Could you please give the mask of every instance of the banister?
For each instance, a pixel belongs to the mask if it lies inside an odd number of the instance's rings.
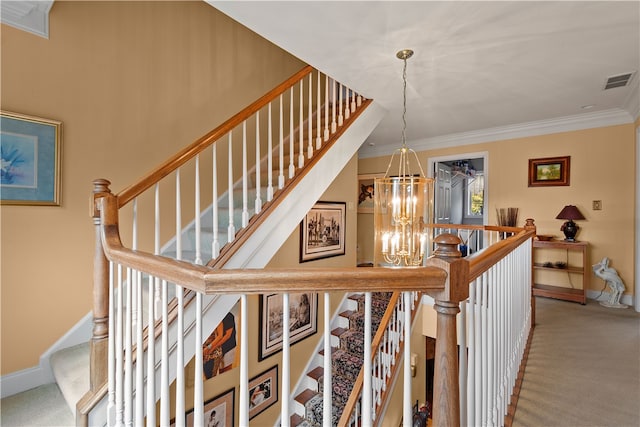
[[[509,254],[514,246],[517,246],[534,236],[535,232],[531,230],[525,230],[521,228],[509,227],[496,227],[486,226],[485,229],[494,231],[507,232],[512,232],[517,233],[488,247],[482,251],[482,257],[479,252],[468,257],[469,265],[469,281],[472,281],[479,277],[492,266]]]
[[[119,208],[124,206],[136,197],[149,188],[161,179],[165,177],[204,150],[214,142],[221,138],[266,105],[273,100],[296,82],[300,80],[313,71],[312,66],[305,66],[299,71],[233,116],[222,124],[200,138],[164,162],[137,182],[122,191],[117,195]]]

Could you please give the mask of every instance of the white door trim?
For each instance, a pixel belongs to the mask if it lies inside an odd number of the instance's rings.
[[[434,168],[435,163],[440,162],[459,160],[465,160],[473,158],[482,158],[484,166],[484,174],[485,178],[484,185],[485,192],[484,197],[483,222],[484,226],[488,224],[488,211],[487,207],[490,206],[489,201],[489,155],[487,151],[482,152],[462,153],[454,155],[430,157],[427,158],[427,176],[433,178]]]

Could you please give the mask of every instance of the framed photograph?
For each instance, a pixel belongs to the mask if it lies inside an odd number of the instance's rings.
[[[235,388],[232,388],[208,401],[204,405],[204,413],[203,420],[205,426],[218,427],[234,427],[234,408]],[[194,413],[193,409],[186,413],[186,426],[190,427],[194,427]]]
[[[317,202],[304,218],[301,224],[300,253],[300,262],[305,262],[323,258],[344,255],[345,249],[346,203],[342,202]]]
[[[62,122],[51,120],[9,112],[0,111],[0,204],[15,205],[39,205],[60,206],[60,180],[61,156]]]
[[[559,186],[570,186],[570,156],[563,157],[556,157],[533,159],[529,159],[528,187],[534,187]]]
[[[283,335],[283,294],[262,294],[260,301],[260,341],[259,362],[282,350]],[[288,310],[290,314],[289,319],[290,343],[292,345],[316,333],[317,329],[318,298],[316,293],[290,293]]]
[[[210,334],[203,344],[203,372],[204,380],[208,380],[220,374],[239,366],[239,351],[236,336],[239,329],[239,310],[240,304],[238,301]]]
[[[249,419],[251,419],[278,401],[278,365],[276,365],[257,376],[253,378],[249,381]]]
[[[384,173],[380,173],[376,174],[370,174],[358,175],[358,206],[357,213],[374,213],[374,202],[373,198],[374,194],[374,182],[375,178],[379,178],[384,176]]]

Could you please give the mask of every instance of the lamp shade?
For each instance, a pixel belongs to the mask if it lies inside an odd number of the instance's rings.
[[[556,217],[556,219],[575,220],[584,220],[585,218],[576,206],[572,205],[566,205]]]

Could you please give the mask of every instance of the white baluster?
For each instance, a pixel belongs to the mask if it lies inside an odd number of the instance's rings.
[[[198,265],[203,265],[201,243],[201,216],[200,183],[199,160],[199,153],[195,158],[195,258],[194,263]]]
[[[290,325],[290,297],[289,293],[282,294],[282,302],[283,318],[282,322],[283,328],[282,340],[283,338],[282,371],[282,390],[290,390],[290,329],[285,325]],[[289,398],[287,393],[283,393],[284,398],[282,399],[281,414],[281,427],[289,427],[290,421]]]
[[[242,294],[240,298],[241,305],[240,340],[240,375],[239,388],[240,392],[239,403],[239,426],[249,426],[249,411],[248,372],[248,315],[247,294]],[[283,390],[290,390],[288,389],[283,386]],[[286,330],[289,328],[283,328]]]
[[[116,424],[116,375],[115,356],[116,352],[115,347],[116,340],[114,331],[116,331],[116,312],[114,304],[115,300],[114,291],[114,267],[113,262],[109,262],[109,292],[108,296],[109,300],[108,310],[109,314],[108,323],[109,327],[108,342],[108,396],[107,419],[107,423],[110,427]]]
[[[232,133],[230,130],[228,138],[228,206],[228,214],[229,218],[228,233],[228,242],[234,241],[235,237],[234,214],[234,207],[233,176],[233,163],[232,159],[233,155],[233,142]]]
[[[372,325],[371,316],[371,292],[366,292],[365,295],[364,318],[364,339],[363,372],[364,372],[363,379],[362,404],[364,409],[362,421],[364,426],[368,426],[372,425],[372,396],[371,377],[372,373],[371,366],[371,329]]]
[[[349,101],[350,99],[349,93],[350,95],[351,91],[350,89],[345,87],[346,91],[345,110],[345,119],[349,119],[351,114],[351,106]]]
[[[155,317],[154,312],[155,302],[153,296],[155,288],[159,287],[159,279],[149,275],[148,282],[148,289],[149,293],[148,300],[148,316],[147,329],[148,343],[147,354],[146,405],[146,412],[148,425],[152,426],[156,425],[155,375]]]
[[[212,228],[213,232],[212,251],[212,258],[216,260],[220,252],[219,231],[219,221],[218,198],[218,180],[217,176],[218,172],[217,163],[217,144],[214,144],[212,148],[212,164],[213,168],[212,181]]]
[[[123,373],[124,366],[123,355],[124,352],[123,347],[123,292],[122,265],[118,264],[117,269],[117,279],[116,326],[116,341],[115,346],[116,370],[115,381],[116,389],[115,393],[116,411],[116,425],[120,426],[124,425],[124,411],[123,392],[124,394]]]
[[[317,127],[316,144],[316,150],[320,150],[322,143],[322,128],[321,121],[322,123],[321,116],[322,118],[321,111],[322,102],[321,97],[321,74],[318,70],[317,85],[317,94],[316,99],[317,97],[316,114]]]
[[[175,285],[175,290],[177,299],[176,340],[176,369],[175,390],[176,396],[175,400],[176,404],[175,410],[177,414],[181,414],[185,413],[185,397],[184,358],[184,291],[182,286]],[[176,427],[184,427],[184,417],[176,417]]]
[[[351,104],[350,113],[355,113],[357,104],[356,100],[355,91],[352,89],[350,89],[351,99]],[[346,117],[349,118],[349,116]]]
[[[403,292],[402,297],[404,301],[404,323],[403,327],[404,337],[404,374],[403,411],[404,427],[412,427],[412,403],[411,386],[412,382],[411,369],[411,296],[409,292]]]
[[[324,113],[325,118],[324,139],[324,141],[328,141],[330,135],[329,126],[329,79],[328,75],[325,75],[325,115]]]
[[[290,159],[289,166],[289,179],[293,178],[295,173],[294,158],[294,115],[294,104],[293,89],[290,89],[290,104],[289,109],[290,115],[289,113],[290,118],[289,120],[290,124],[289,135],[289,151],[290,149],[289,155]]]
[[[308,126],[308,148],[307,150],[308,152],[307,156],[310,160],[313,156],[313,107],[312,102],[313,104],[313,95],[312,72],[309,75],[309,88],[308,111],[308,116],[307,120]]]
[[[255,208],[255,214],[259,214],[262,208],[261,191],[261,176],[260,178],[261,169],[260,129],[259,110],[256,113],[256,140],[255,144],[256,154],[256,170],[255,174],[256,180],[255,187],[256,191]],[[269,157],[270,159],[270,152]]]
[[[327,373],[332,372],[331,349],[331,324],[330,301],[330,296],[328,292],[324,292],[324,332],[323,345],[324,349],[323,364],[323,372]],[[323,414],[331,414],[332,408],[332,375],[325,374],[323,377]],[[323,416],[323,427],[332,427],[332,416]]]
[[[338,111],[337,124],[338,126],[342,126],[344,121],[343,110],[342,111],[343,105],[343,86],[341,83],[337,84],[336,84],[338,88]]]
[[[203,308],[203,294],[197,291],[196,296],[196,315],[195,348],[194,357],[195,361],[194,372],[194,426],[199,426],[204,425],[203,416],[203,404],[204,400],[203,391],[203,381],[202,377],[203,367],[203,350],[202,348],[204,340],[203,335],[202,314]]]
[[[168,316],[168,312],[167,307],[168,303],[167,290],[167,282],[162,279],[162,304],[161,349],[161,354],[160,358],[161,362],[161,372],[160,411],[160,425],[164,426],[168,426],[170,422],[170,394],[169,371],[169,364],[168,337],[169,333]]]
[[[281,94],[279,98],[279,102],[280,106],[279,111],[279,165],[278,188],[283,189],[285,181],[284,174],[284,136],[283,113],[283,95]]]
[[[133,403],[132,399],[133,389],[133,383],[132,372],[133,368],[132,357],[132,296],[133,278],[131,268],[126,268],[126,280],[124,284],[124,289],[126,294],[125,315],[124,344],[125,353],[124,368],[124,389],[123,393],[124,403],[124,423],[128,426],[132,426],[133,412]]]
[[[336,102],[337,104],[336,84],[336,81],[332,79],[331,81],[332,83],[332,113],[331,132],[332,134],[336,132],[337,130],[336,113],[337,107]],[[366,405],[365,408],[367,408]]]
[[[247,227],[249,219],[248,208],[248,193],[247,160],[247,149],[246,126],[246,120],[244,120],[242,128],[242,199],[243,203],[242,212],[242,228]]]
[[[273,146],[272,123],[272,106],[271,101],[268,105],[268,147],[267,152],[268,164],[267,166],[268,170],[267,201],[272,201],[274,193],[273,182]]]
[[[300,87],[299,112],[299,121],[298,125],[299,133],[299,144],[298,163],[298,167],[301,168],[304,166],[304,104],[304,87],[302,79],[299,83]]]

